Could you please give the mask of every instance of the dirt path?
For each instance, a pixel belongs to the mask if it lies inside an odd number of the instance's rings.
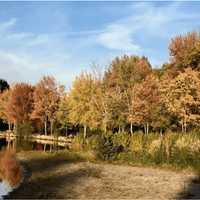
[[[57,158],[41,157],[38,159],[31,159],[26,157],[21,158],[32,171],[31,175],[18,190],[14,191],[8,198],[38,198],[36,199],[45,198],[58,198],[95,199],[137,199],[135,198],[144,199],[163,199],[183,197],[186,193],[190,194],[189,198],[199,198],[199,182],[191,181],[196,179],[195,175],[182,172],[175,172],[164,170],[149,168],[136,167],[105,164],[96,164],[88,162],[75,162],[66,158]],[[190,189],[193,182],[198,188],[193,187]],[[196,190],[192,194],[192,189]]]

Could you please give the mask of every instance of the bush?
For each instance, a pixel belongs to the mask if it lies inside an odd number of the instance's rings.
[[[131,141],[131,135],[125,132],[119,132],[121,133],[117,133],[113,134],[113,137],[112,137],[114,145],[117,146],[122,146],[125,151],[126,149],[126,152],[129,148]]]
[[[18,161],[17,161],[15,153],[11,151],[5,151],[0,153],[0,178],[4,179],[3,180],[8,182],[11,186],[15,187],[21,182],[22,178],[22,169]]]
[[[97,158],[104,160],[115,160],[120,152],[123,152],[124,148],[122,145],[116,144],[113,141],[113,136],[111,135],[106,135],[108,136],[102,135],[103,136],[99,137],[96,149],[95,148]]]

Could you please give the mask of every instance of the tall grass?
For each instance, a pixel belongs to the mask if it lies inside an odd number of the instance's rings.
[[[78,149],[84,151],[91,151],[95,152],[96,158],[104,160],[112,160],[134,164],[166,165],[168,165],[180,168],[194,168],[200,172],[200,133],[196,132],[186,133],[177,133],[169,132],[163,135],[153,133],[146,135],[140,132],[131,135],[125,132],[121,133],[110,134],[112,133],[104,134],[93,135],[85,139],[80,135],[75,139],[73,145],[82,147]]]

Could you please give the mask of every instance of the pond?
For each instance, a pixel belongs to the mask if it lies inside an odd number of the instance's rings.
[[[55,152],[65,149],[69,149],[69,145],[65,143],[61,142],[52,141],[31,139],[27,140],[20,138],[11,138],[13,139],[5,138],[0,138],[0,151],[3,150],[13,150],[17,152],[24,151],[36,151]],[[8,183],[1,180],[0,181],[0,199],[3,199],[3,197],[11,192],[14,188],[11,187]]]
[[[66,149],[69,149],[69,147],[67,144],[54,141],[39,140],[35,140],[31,139],[27,140],[21,138],[11,139],[1,138],[0,141],[0,150],[7,149],[12,149],[16,151],[16,152],[23,151],[38,151],[53,152]]]

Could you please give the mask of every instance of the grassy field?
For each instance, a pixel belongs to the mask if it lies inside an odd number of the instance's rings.
[[[115,199],[152,198],[150,199],[161,198],[165,199],[168,198],[199,198],[200,196],[199,187],[200,189],[198,176],[191,171],[179,171],[147,167],[127,166],[123,165],[111,164],[104,162],[91,162],[92,157],[85,154],[64,152],[57,154],[52,154],[37,152],[20,152],[18,157],[23,165],[28,171],[24,183],[16,190],[11,193],[7,198],[28,199],[32,198],[39,199],[44,199],[49,198],[53,199],[57,198],[64,199],[72,198],[81,199],[100,199],[111,198]]]

